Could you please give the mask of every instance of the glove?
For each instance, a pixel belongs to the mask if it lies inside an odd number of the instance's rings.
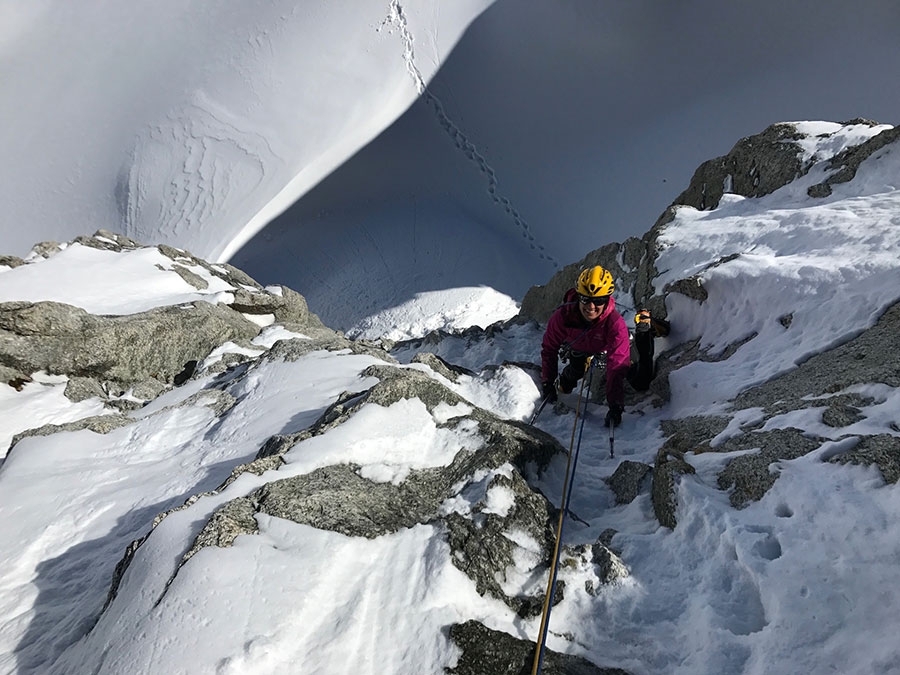
[[[604,426],[609,427],[611,424],[614,428],[620,426],[622,421],[622,415],[624,411],[624,406],[620,404],[610,404],[608,412],[605,419]]]
[[[556,388],[553,382],[544,382],[541,387],[543,398],[548,400],[548,402],[553,403],[557,401],[558,397]]]
[[[563,393],[567,394],[573,391],[581,375],[577,368],[573,368],[572,364],[568,364],[563,370],[559,377],[559,388]]]

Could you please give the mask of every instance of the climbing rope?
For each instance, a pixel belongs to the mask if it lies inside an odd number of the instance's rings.
[[[595,357],[589,357],[588,364],[588,375],[582,379],[571,437],[567,462],[556,537],[547,588],[543,606],[542,618],[533,662],[532,675],[537,675],[540,671],[543,659],[550,615],[557,577],[561,543],[564,530],[565,518],[569,510],[569,506],[584,426],[585,417],[582,413],[582,400],[587,405],[587,399],[590,395],[591,382],[594,369]],[[575,441],[576,429],[578,433],[577,445]],[[581,423],[579,429],[579,417]]]

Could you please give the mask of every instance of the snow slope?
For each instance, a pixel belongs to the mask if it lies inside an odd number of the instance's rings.
[[[470,22],[489,4],[489,0],[463,0],[451,3],[339,3],[311,0],[300,3],[283,0],[237,7],[203,0],[164,0],[152,3],[74,3],[52,0],[25,5],[8,0],[0,3],[0,63],[4,94],[0,102],[0,141],[5,155],[0,171],[0,200],[4,205],[4,252],[22,255],[37,239],[67,240],[102,227],[147,242],[176,244],[210,260],[225,259],[267,222],[384,129],[414,101]]]
[[[871,325],[898,296],[897,254],[900,248],[900,194],[896,190],[900,159],[895,142],[862,165],[853,182],[834,184],[831,197],[811,200],[806,189],[826,178],[824,161],[890,127],[825,123],[797,123],[798,130],[807,134],[804,160],[815,158],[819,163],[808,174],[760,200],[725,194],[717,210],[702,212],[683,206],[658,242],[664,249],[656,266],[663,272],[653,281],[658,292],[677,279],[698,275],[710,297],[698,308],[684,296],[673,294],[666,300],[669,311],[680,318],[677,339],[686,341],[700,337],[700,347],[715,355],[753,334],[757,336],[738,349],[740,357],[722,363],[694,362],[671,377],[675,400],[695,400],[699,411],[736,395],[741,389],[763,382],[825,349],[845,341]],[[798,332],[786,331],[779,319],[789,316],[804,329]],[[702,391],[696,391],[696,382],[705,382]]]
[[[808,455],[778,464],[779,479],[762,499],[736,511],[715,478],[734,453],[688,454],[697,473],[681,481],[676,529],[659,527],[646,493],[621,507],[604,482],[622,459],[652,463],[662,439],[660,421],[713,411],[730,415],[728,402],[737,392],[867,328],[900,294],[898,151],[895,142],[862,164],[855,179],[822,200],[806,197],[806,185],[822,176],[820,169],[762,199],[725,198],[716,210],[701,212],[683,207],[663,233],[658,284],[700,273],[710,298],[702,304],[671,293],[667,305],[675,330],[660,348],[698,337],[712,353],[755,333],[723,362],[693,363],[672,373],[673,400],[658,408],[646,400],[629,408],[616,435],[616,459],[610,459],[601,406],[588,406],[567,541],[590,544],[609,527],[630,575],[592,595],[584,582],[597,582],[588,568],[563,569],[568,591],[551,618],[549,647],[634,673],[900,673],[896,615],[900,609],[900,501],[897,484],[886,485],[877,469],[825,463],[860,434],[897,436],[900,393],[890,385],[865,383],[853,389],[872,398],[852,427],[829,428],[815,411],[798,411],[769,419],[767,429],[794,427],[830,440]],[[259,353],[244,374],[220,379],[204,373],[132,414],[137,423],[102,435],[83,430],[23,439],[0,468],[0,673],[148,672],[219,673],[438,673],[459,656],[440,628],[471,617],[492,628],[534,639],[538,620],[522,621],[500,602],[480,596],[452,564],[442,534],[425,525],[373,540],[348,537],[269,517],[259,519],[260,534],[238,538],[231,548],[206,547],[187,563],[163,596],[166,582],[198,526],[217,506],[273,477],[244,474],[219,495],[201,497],[165,518],[139,550],[109,608],[101,615],[113,569],[131,540],[145,535],[155,515],[217,485],[271,435],[305,429],[342,390],[358,391],[374,381],[359,375],[375,357],[316,351],[294,362],[264,356],[274,341],[293,337],[273,326],[256,341]],[[411,468],[445,464],[456,448],[479,442],[466,427],[445,425],[461,410],[429,411],[416,398],[385,408],[369,404],[345,423],[294,448],[276,477],[306,473],[319,466],[353,461],[372,479],[400,481]],[[183,289],[165,286],[171,273],[152,267],[153,250],[90,257],[90,265],[74,265],[85,252],[71,246],[54,257],[0,272],[0,298],[83,298],[94,312],[127,313],[152,304],[183,301]],[[540,327],[512,325],[488,338],[462,334],[422,346],[473,372],[453,385],[422,364],[401,365],[431,374],[469,401],[510,419],[525,419],[539,395],[531,374],[517,366],[486,366],[538,360]],[[65,378],[38,377],[19,392],[0,387],[0,409],[7,437],[28,427],[95,414],[102,406],[97,399],[71,405],[61,394]],[[809,153],[828,156],[845,143],[860,142],[862,130],[818,123],[799,126],[811,133]],[[399,325],[411,336],[435,326],[412,304],[405,314],[372,315],[364,327],[369,337]],[[93,278],[104,273],[139,279],[148,291],[126,299],[98,291]],[[574,415],[546,410],[538,424],[568,446]],[[560,494],[566,458],[557,457],[538,484],[551,499]],[[460,495],[452,506],[461,512],[480,499],[502,512],[506,498],[500,493]],[[508,314],[504,304],[487,302],[466,320],[485,325]],[[406,342],[393,353],[404,364],[419,348]],[[733,416],[732,428],[759,414],[750,409]],[[234,404],[219,418],[214,409],[225,396]],[[544,579],[519,579],[523,588],[542,588]],[[446,301],[469,303],[470,293],[458,292]],[[789,329],[777,321],[787,311],[794,315]]]

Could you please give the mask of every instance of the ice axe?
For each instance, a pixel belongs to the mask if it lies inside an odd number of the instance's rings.
[[[615,430],[615,425],[611,423],[609,426],[609,444],[610,458],[614,458],[614,445],[615,435],[614,428]]]
[[[529,423],[533,425],[544,408],[551,398],[553,393],[557,390],[558,377],[553,384],[553,392],[547,394],[541,402],[539,406],[533,414]]]

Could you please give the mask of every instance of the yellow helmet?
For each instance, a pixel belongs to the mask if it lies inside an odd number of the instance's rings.
[[[614,290],[614,284],[612,274],[600,266],[594,266],[581,272],[576,285],[576,292],[581,295],[589,297],[597,297],[608,296],[612,294]]]

